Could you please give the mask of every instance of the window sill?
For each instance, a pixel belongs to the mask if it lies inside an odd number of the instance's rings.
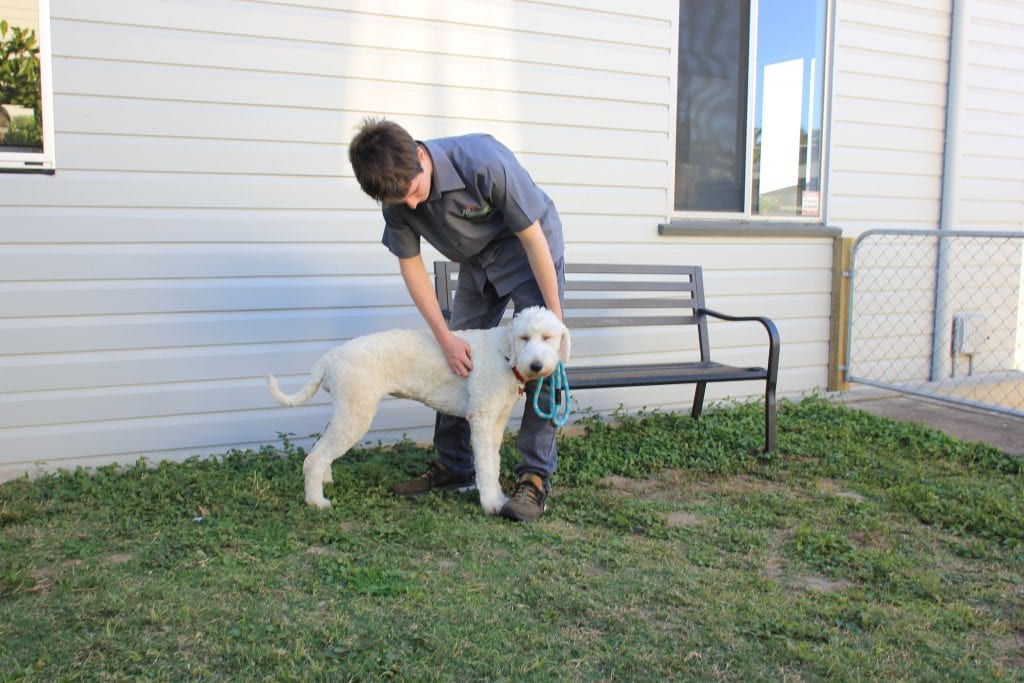
[[[764,237],[775,238],[779,237],[800,238],[834,238],[842,235],[842,229],[814,223],[786,222],[752,222],[748,220],[690,220],[680,219],[658,225],[658,235],[676,237],[736,237],[753,238]]]
[[[55,175],[56,171],[54,168],[41,166],[6,166],[0,165],[0,173],[13,173],[32,174]]]

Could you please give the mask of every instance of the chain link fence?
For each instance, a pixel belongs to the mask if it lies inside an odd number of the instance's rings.
[[[872,230],[861,235],[853,245],[850,264],[849,309],[845,368],[848,381],[1024,416],[1024,233],[933,230]]]

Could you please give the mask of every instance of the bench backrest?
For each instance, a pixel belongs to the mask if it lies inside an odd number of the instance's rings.
[[[634,326],[696,325],[698,330],[701,359],[706,361],[710,357],[701,266],[625,264],[566,264],[566,323],[570,329]],[[449,317],[458,279],[459,263],[438,260],[434,263],[436,294],[445,317]]]

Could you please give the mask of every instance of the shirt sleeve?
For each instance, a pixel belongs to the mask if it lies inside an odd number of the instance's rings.
[[[397,258],[409,258],[420,254],[420,236],[399,217],[396,212],[385,208],[383,214],[385,221],[385,227],[381,241]]]

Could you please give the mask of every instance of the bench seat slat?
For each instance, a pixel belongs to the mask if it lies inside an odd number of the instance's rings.
[[[583,328],[638,326],[685,325],[691,325],[697,322],[695,316],[618,316],[614,315],[589,317],[583,316],[567,315],[566,324],[570,329]]]
[[[695,286],[690,282],[666,282],[662,281],[652,282],[620,281],[611,281],[607,280],[601,281],[568,279],[566,283],[566,291],[630,291],[653,292],[692,292]]]
[[[652,298],[635,299],[629,298],[619,299],[606,298],[602,299],[566,299],[566,309],[592,308],[609,309],[627,308],[646,309],[681,308],[694,309],[694,302],[690,300],[667,298],[660,299]]]
[[[668,384],[728,381],[765,380],[769,372],[763,367],[739,367],[710,362],[688,362],[642,365],[605,366],[583,367],[571,366],[566,368],[570,388],[602,388],[632,386],[648,386]]]
[[[642,264],[602,264],[566,263],[565,272],[572,273],[634,274],[650,275],[655,274],[692,275],[697,267],[693,266],[664,265]]]

